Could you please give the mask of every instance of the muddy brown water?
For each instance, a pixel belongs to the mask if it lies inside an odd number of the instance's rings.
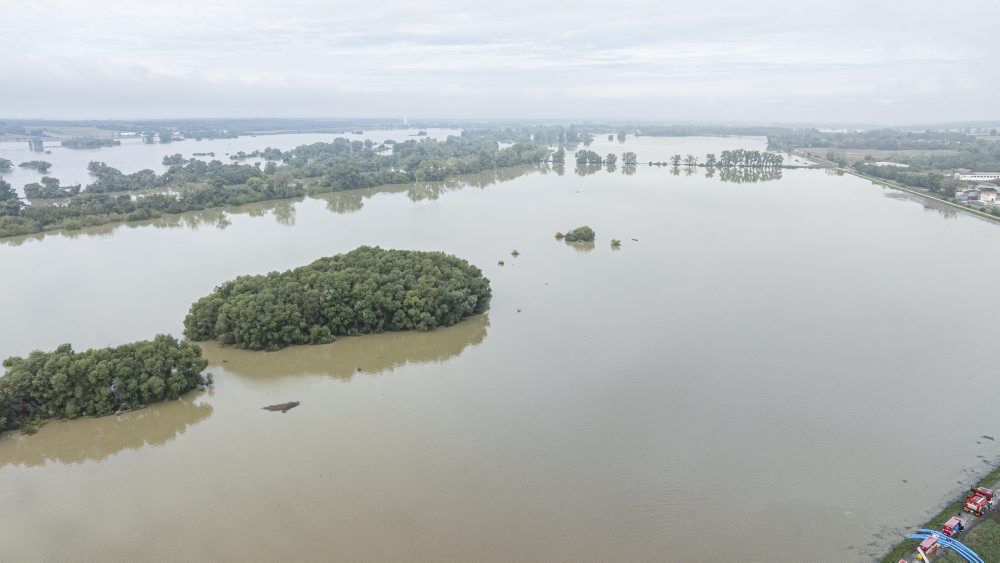
[[[471,260],[492,280],[494,295],[490,312],[443,330],[346,338],[329,345],[255,353],[205,344],[215,388],[117,417],[51,422],[30,437],[8,432],[0,441],[0,560],[468,559],[869,560],[975,479],[1000,452],[1000,446],[979,436],[998,433],[1000,411],[970,396],[1000,396],[991,342],[998,326],[991,281],[1000,278],[1000,228],[988,222],[922,205],[856,178],[809,170],[786,170],[781,180],[743,185],[641,165],[634,175],[520,170],[444,183],[376,189],[169,218],[154,222],[0,242],[0,356],[72,342],[79,350],[179,332],[190,302],[235,275],[289,268],[363,244],[447,251]],[[760,139],[642,139],[635,142],[641,160],[741,147],[764,148]],[[554,240],[553,234],[583,224],[594,226],[598,239],[590,249]],[[302,403],[283,415],[260,409],[286,400]],[[621,152],[631,147],[598,139],[593,150]]]

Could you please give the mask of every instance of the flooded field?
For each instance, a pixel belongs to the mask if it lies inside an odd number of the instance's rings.
[[[997,434],[1000,411],[966,408],[968,395],[998,396],[1000,383],[991,354],[969,343],[997,331],[996,309],[980,286],[1000,277],[1000,228],[992,223],[934,208],[858,179],[817,170],[785,170],[780,179],[746,184],[640,164],[634,174],[517,169],[444,182],[355,191],[163,218],[153,222],[0,240],[0,357],[72,343],[78,350],[179,333],[190,303],[232,276],[286,269],[363,245],[451,252],[481,267],[492,282],[494,298],[489,312],[443,330],[344,338],[332,344],[255,353],[206,344],[215,388],[121,416],[46,423],[35,436],[8,433],[0,438],[0,558],[13,560],[252,559],[473,559],[866,560],[880,554],[999,458],[1000,446],[979,436]],[[636,151],[640,162],[737,148],[764,149],[763,138],[630,138],[623,144],[600,137],[590,148],[600,153]],[[585,224],[598,231],[595,245],[577,246],[554,240],[553,233]],[[287,414],[264,411],[261,406],[300,400]],[[258,137],[241,151],[277,145],[271,137]],[[927,413],[962,412],[960,425]],[[110,165],[118,147],[100,154]]]

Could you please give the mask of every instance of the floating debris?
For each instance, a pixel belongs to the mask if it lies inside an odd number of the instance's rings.
[[[300,401],[292,401],[284,403],[266,406],[261,409],[268,410],[274,412],[280,412],[284,413],[291,409],[296,407],[300,405]]]

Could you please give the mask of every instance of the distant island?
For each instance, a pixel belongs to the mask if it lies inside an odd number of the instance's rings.
[[[277,350],[290,345],[330,343],[338,336],[406,330],[426,330],[455,324],[467,317],[486,311],[491,295],[490,282],[479,269],[462,259],[439,252],[392,250],[363,246],[350,252],[320,259],[309,265],[279,273],[239,277],[220,286],[211,294],[195,301],[184,321],[185,335],[195,341],[213,340],[252,350]]]
[[[120,140],[105,138],[74,138],[62,141],[61,145],[66,148],[75,149],[88,149],[117,146],[121,144]]]

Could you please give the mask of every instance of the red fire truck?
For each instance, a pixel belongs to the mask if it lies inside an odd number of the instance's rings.
[[[930,555],[937,551],[939,546],[937,537],[932,535],[922,541],[918,548],[925,554]],[[917,559],[922,559],[919,554]]]
[[[989,488],[977,487],[966,500],[963,506],[963,510],[971,513],[977,516],[981,516],[987,511],[992,508],[993,504],[994,492]]]
[[[943,526],[942,533],[950,537],[954,537],[965,528],[964,523],[959,517],[951,517]]]

